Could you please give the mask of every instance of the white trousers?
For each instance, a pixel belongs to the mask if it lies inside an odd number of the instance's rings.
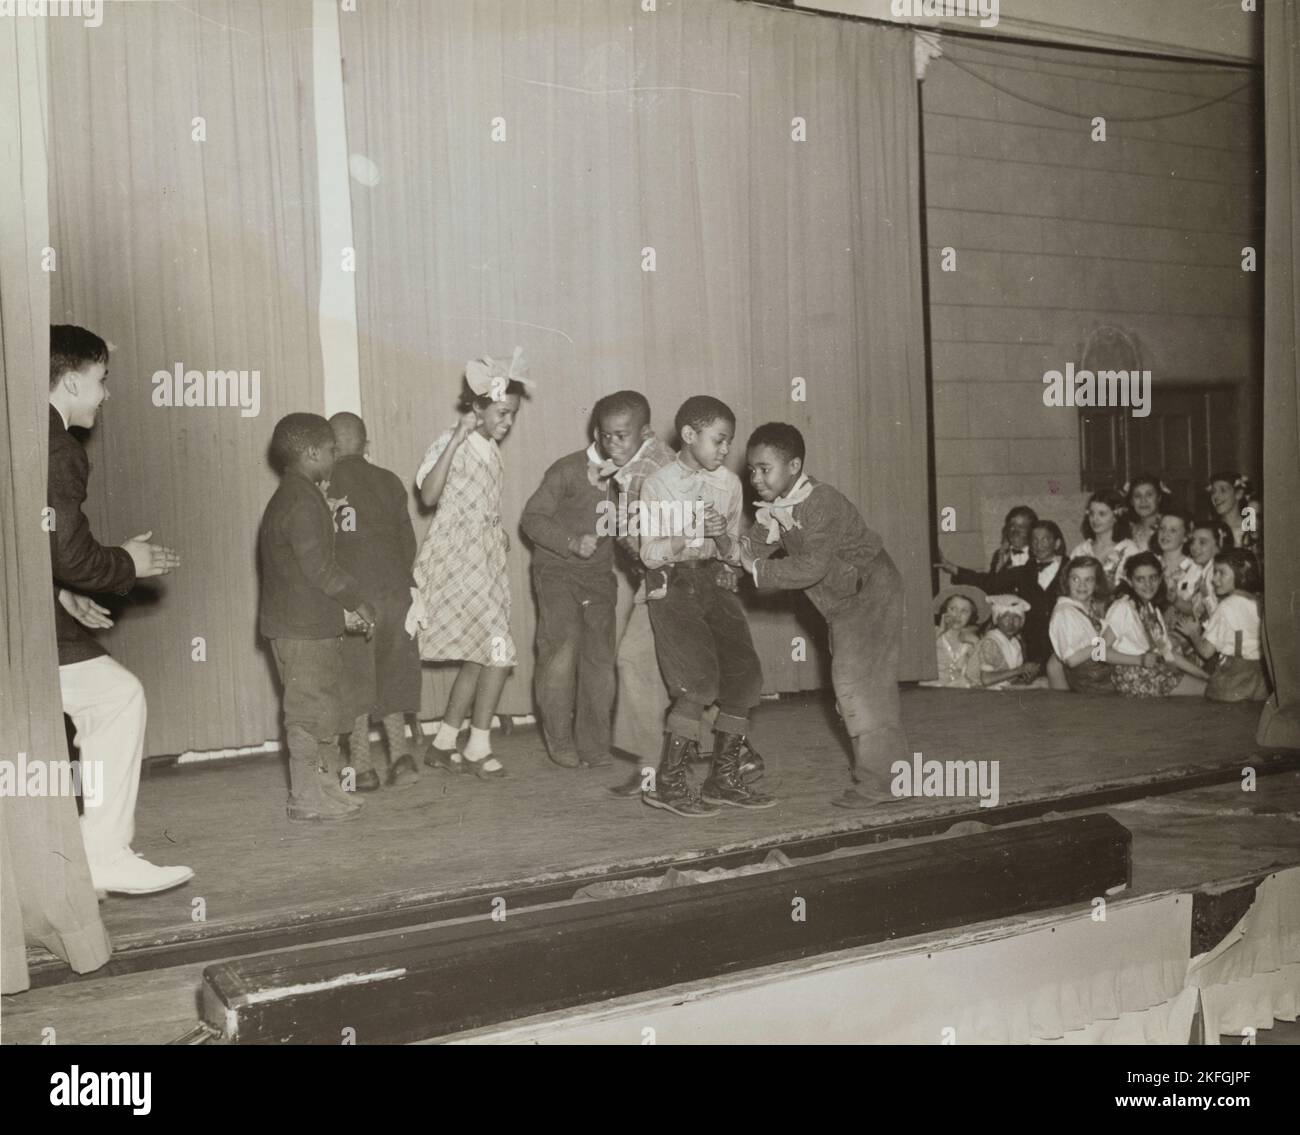
[[[130,671],[107,655],[59,667],[63,709],[74,722],[81,763],[95,762],[101,790],[99,804],[85,806],[81,827],[87,859],[90,864],[106,864],[129,848],[134,834],[134,817],[143,753],[146,719],[146,700],[142,684]]]

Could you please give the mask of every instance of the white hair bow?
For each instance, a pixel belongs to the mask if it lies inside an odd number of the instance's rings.
[[[516,346],[509,362],[487,356],[469,361],[466,365],[466,382],[476,396],[491,395],[494,402],[504,399],[506,389],[511,382],[519,382],[531,390],[536,384],[527,377],[527,365],[521,346]]]

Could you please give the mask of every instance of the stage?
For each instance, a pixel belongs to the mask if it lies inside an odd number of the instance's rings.
[[[272,756],[233,763],[155,768],[142,782],[135,847],[156,863],[186,862],[197,872],[194,882],[169,894],[143,899],[110,898],[100,906],[118,953],[104,970],[78,978],[41,951],[31,951],[34,989],[4,1001],[5,1042],[32,1043],[46,1026],[59,1029],[59,1040],[164,1042],[194,1023],[199,976],[206,965],[223,958],[416,923],[425,907],[440,906],[461,917],[488,914],[493,896],[552,882],[557,900],[593,877],[730,852],[736,862],[761,859],[764,848],[793,844],[823,851],[845,844],[934,836],[962,820],[993,825],[1077,812],[1106,811],[1133,833],[1131,895],[1195,889],[1300,863],[1300,757],[1259,752],[1252,741],[1259,707],[1178,699],[1144,702],[1032,691],[1013,693],[905,688],[902,707],[912,746],[928,760],[998,760],[1000,800],[996,808],[980,808],[978,799],[915,799],[853,813],[829,803],[847,783],[847,751],[828,701],[813,697],[765,703],[757,713],[754,740],[769,764],[765,785],[781,802],[772,810],[687,821],[608,795],[604,789],[629,775],[631,764],[600,770],[564,770],[548,762],[532,727],[496,737],[497,752],[512,774],[500,782],[426,771],[417,784],[370,793],[361,819],[335,827],[291,824],[284,818],[284,763]],[[1242,768],[1258,769],[1256,792],[1241,791]],[[124,997],[134,1007],[110,1009]]]

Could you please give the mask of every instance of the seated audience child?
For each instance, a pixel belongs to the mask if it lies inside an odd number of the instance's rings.
[[[1030,540],[1031,562],[1018,570],[1010,580],[1011,586],[1002,590],[1026,600],[1030,608],[1026,616],[1023,637],[1026,659],[1042,668],[1052,656],[1049,628],[1051,615],[1057,598],[1060,573],[1066,561],[1066,547],[1064,537],[1058,525],[1050,520],[1039,520],[1032,527]]]
[[[1253,701],[1267,699],[1268,689],[1261,661],[1260,640],[1260,596],[1262,592],[1262,578],[1257,559],[1251,549],[1233,549],[1215,555],[1213,579],[1219,602],[1202,629],[1192,615],[1180,616],[1179,627],[1192,642],[1201,658],[1214,661],[1214,667],[1205,691],[1207,699],[1219,701]]]
[[[419,713],[421,690],[421,672],[418,648],[407,626],[414,590],[412,570],[417,544],[409,512],[407,488],[396,474],[367,460],[368,444],[365,422],[355,414],[340,411],[329,419],[335,436],[337,457],[329,482],[329,499],[335,503],[336,552],[339,565],[357,581],[361,592],[377,614],[372,636],[348,634],[343,641],[344,692],[350,703],[351,728],[349,754],[357,791],[373,791],[381,785],[370,751],[370,718],[379,719],[389,750],[388,784],[395,784],[404,773],[410,781],[418,779],[413,746],[406,736],[405,713]]]
[[[660,668],[673,699],[654,789],[643,793],[644,803],[689,818],[716,814],[719,804],[745,808],[771,808],[776,800],[744,783],[742,771],[750,711],[759,703],[762,685],[761,666],[736,589],[739,527],[744,498],[739,478],[724,465],[735,430],[735,415],[723,401],[699,394],[684,401],[674,420],[683,445],[675,461],[647,477],[641,491],[647,526],[641,541],[641,559],[655,579],[654,587],[647,583],[648,604]],[[699,751],[706,707],[717,703],[712,763],[699,798],[689,784],[687,765]]]
[[[1257,512],[1250,514],[1249,521],[1244,510],[1254,495],[1251,479],[1247,476],[1227,471],[1214,473],[1206,487],[1212,514],[1228,526],[1232,534],[1234,547],[1250,547],[1257,541],[1259,516]]]
[[[890,787],[893,762],[908,759],[910,751],[901,723],[898,682],[904,604],[901,577],[879,535],[866,526],[857,508],[839,490],[804,473],[805,441],[799,430],[787,423],[766,423],[753,432],[746,447],[751,484],[760,499],[755,527],[741,547],[741,561],[759,589],[803,590],[828,625],[832,683],[839,711],[854,745],[854,781],[861,789],[848,788],[834,803],[841,807],[863,807],[894,800]]]
[[[1186,550],[1191,531],[1191,522],[1188,516],[1180,511],[1169,509],[1161,517],[1148,550],[1158,555],[1168,601],[1172,602],[1177,593],[1180,583],[1195,566]]]
[[[1165,505],[1171,499],[1172,493],[1157,476],[1142,474],[1124,485],[1120,490],[1126,501],[1130,523],[1130,537],[1141,550],[1155,550],[1152,543],[1157,533],[1160,520],[1165,513]]]
[[[1187,543],[1188,554],[1192,564],[1182,574],[1171,597],[1178,612],[1194,616],[1202,626],[1219,602],[1213,588],[1214,560],[1217,554],[1234,547],[1231,529],[1222,520],[1205,518],[1193,522]]]
[[[1089,557],[1097,559],[1102,565],[1107,593],[1114,589],[1122,575],[1123,566],[1128,557],[1142,550],[1129,536],[1129,522],[1125,497],[1113,490],[1101,490],[1090,495],[1082,527],[1083,541],[1071,550],[1070,558]]]
[[[1159,559],[1153,552],[1141,552],[1129,558],[1125,568],[1125,578],[1103,621],[1103,638],[1106,645],[1105,660],[1112,668],[1111,678],[1117,691],[1124,696],[1151,698],[1172,695],[1201,695],[1205,688],[1205,673],[1174,650],[1161,611],[1165,597],[1164,582]],[[1172,517],[1165,515],[1162,525]]]
[[[598,423],[597,440],[588,447],[558,459],[545,473],[540,485],[523,508],[521,529],[533,545],[532,577],[538,603],[537,658],[534,685],[543,738],[551,760],[564,768],[599,767],[610,764],[611,717],[616,691],[616,582],[613,572],[613,534],[599,523],[611,506],[613,476],[620,464],[601,446],[602,430]],[[619,452],[625,462],[632,455],[632,438]]]
[[[1037,663],[1025,661],[1024,647],[1020,637],[1030,606],[1029,602],[1015,595],[1005,594],[990,596],[988,600],[992,624],[981,639],[978,651],[978,668],[972,672],[976,684],[990,689],[1006,689],[1013,685],[1023,686],[1037,679],[1041,668]]]
[[[336,562],[334,518],[321,487],[331,476],[336,458],[334,433],[326,419],[311,413],[292,413],[276,422],[270,447],[272,461],[281,471],[281,483],[265,508],[258,539],[262,583],[259,607],[259,630],[269,642],[282,684],[282,709],[287,740],[291,790],[286,812],[291,820],[333,821],[356,818],[360,806],[335,781],[339,767],[338,734],[351,727],[342,699],[344,611],[354,612],[364,625],[373,626],[376,616],[355,579]]]
[[[978,664],[977,652],[980,640],[978,628],[988,619],[987,599],[981,590],[969,585],[954,585],[941,590],[935,598],[933,606],[936,620],[936,649],[937,679],[920,683],[925,686],[959,688],[968,688],[977,684]]]
[[[1068,689],[1081,693],[1102,694],[1115,692],[1110,668],[1102,659],[1105,651],[1099,607],[1103,610],[1109,591],[1101,563],[1093,556],[1071,557],[1061,574],[1060,593],[1050,622],[1049,631],[1055,657],[1049,662],[1048,671],[1053,688]]]

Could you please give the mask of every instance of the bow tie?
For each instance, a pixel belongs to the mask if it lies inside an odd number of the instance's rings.
[[[813,488],[806,475],[801,477],[791,491],[784,496],[768,504],[759,505],[756,510],[756,523],[767,527],[767,543],[778,542],[781,531],[801,526],[793,519],[793,510],[795,506],[805,500]]]
[[[1029,551],[1027,549],[1019,551],[1010,551],[1008,563],[1014,567],[1021,566],[1029,562]]]
[[[587,475],[590,484],[598,488],[601,481],[606,480],[617,472],[619,468],[613,461],[602,457],[594,442],[588,449],[586,454],[588,459]]]

